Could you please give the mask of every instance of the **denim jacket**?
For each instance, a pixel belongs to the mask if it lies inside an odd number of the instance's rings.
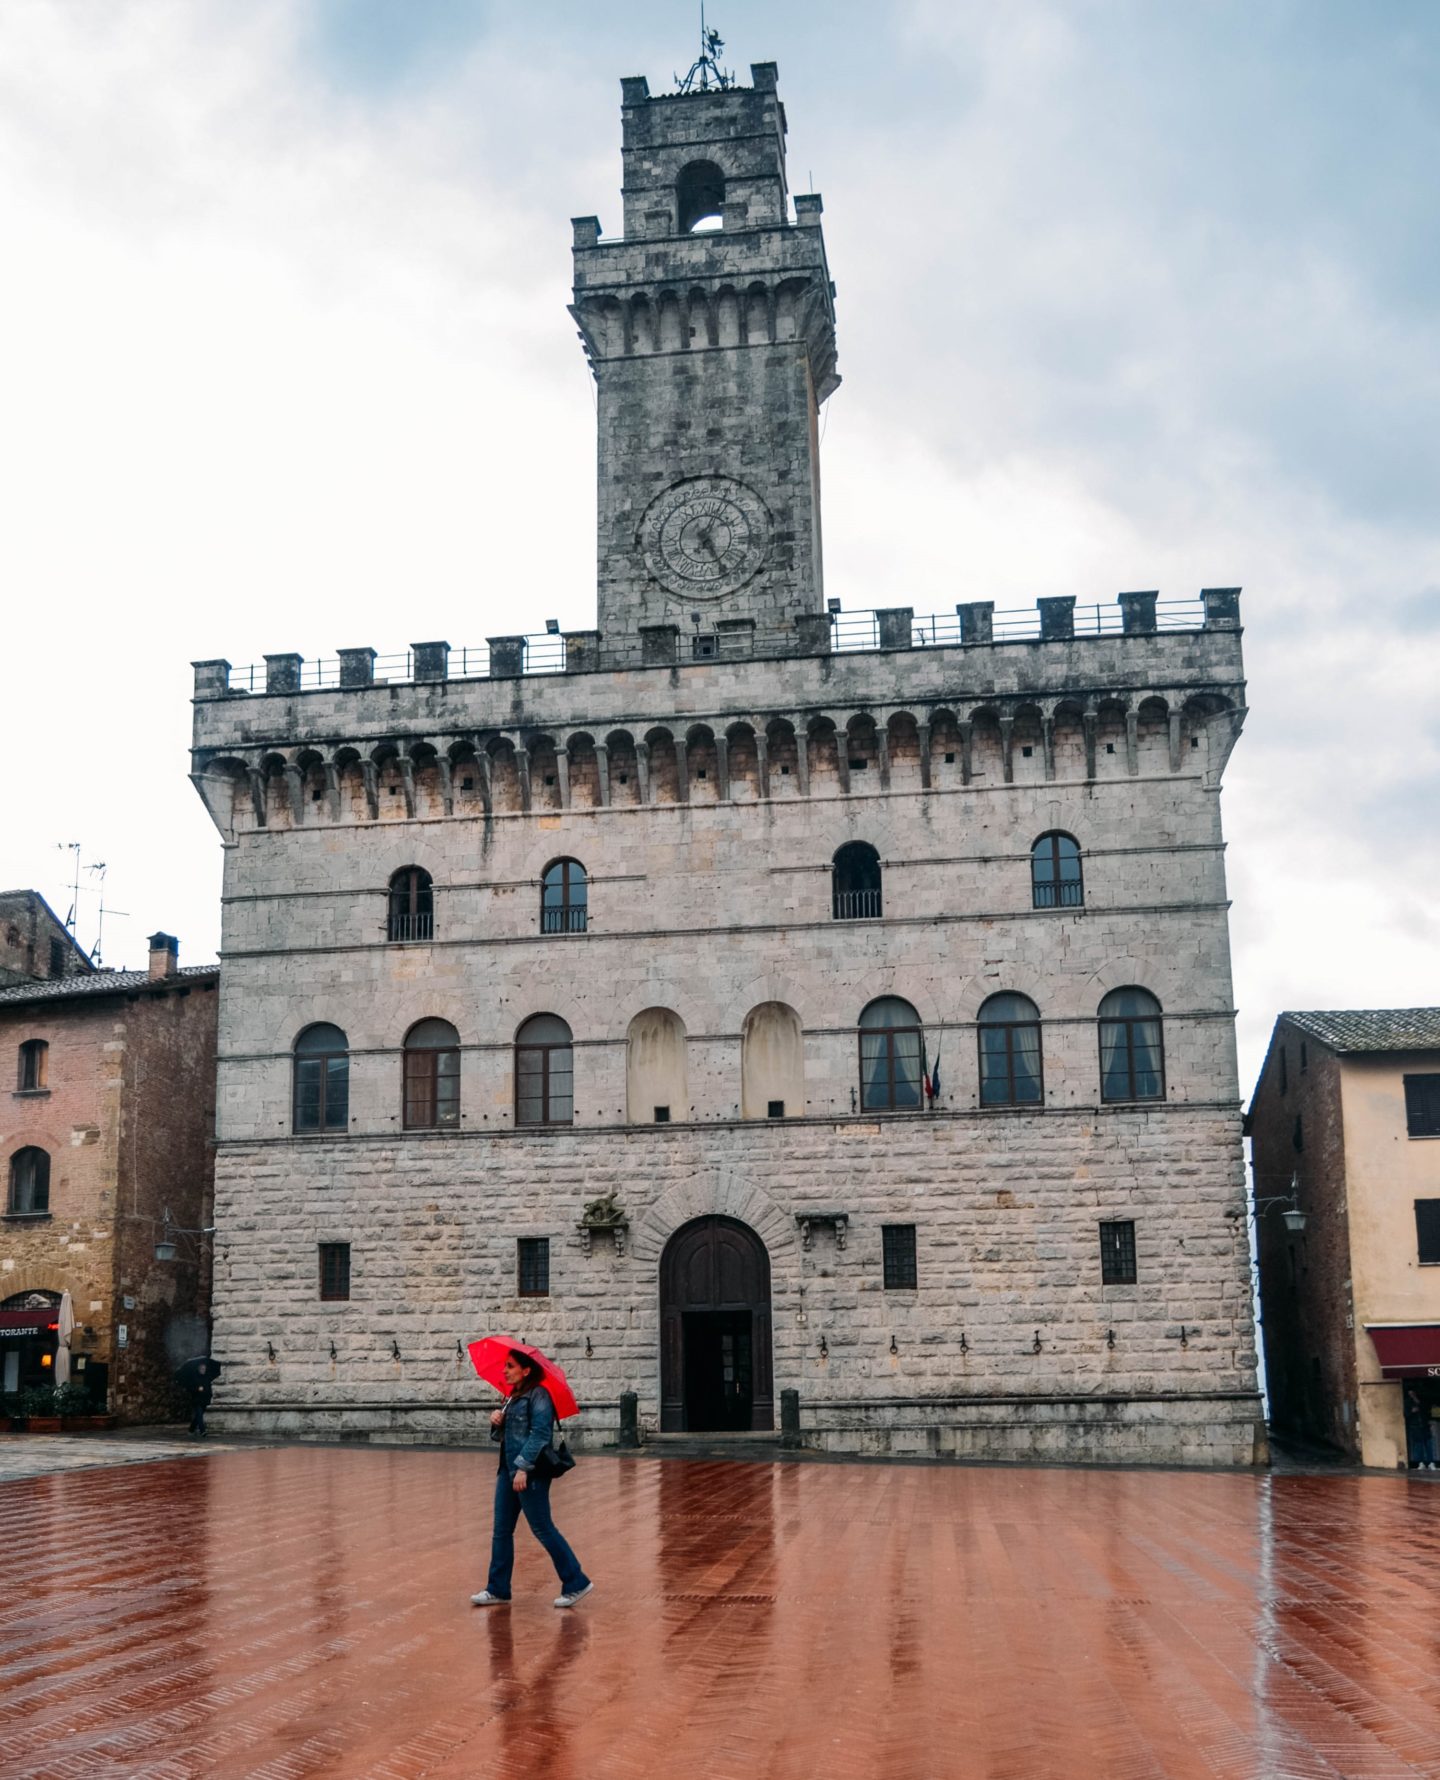
[[[513,1475],[517,1471],[531,1472],[542,1450],[550,1443],[556,1424],[554,1406],[548,1391],[542,1386],[537,1386],[507,1401],[504,1424],[498,1429],[492,1428],[492,1437],[499,1440],[501,1447],[499,1466]]]

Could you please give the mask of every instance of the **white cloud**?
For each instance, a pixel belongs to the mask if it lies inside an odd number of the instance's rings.
[[[1252,713],[1225,796],[1244,1072],[1252,1072],[1279,1006],[1438,1000],[1436,629],[1425,621],[1440,578],[1433,514],[1440,351],[1434,311],[1435,16],[1403,0],[1355,32],[1340,7],[987,4],[767,8],[735,0],[729,59],[779,59],[796,187],[823,187],[846,382],[829,410],[825,447],[828,588],[854,606],[1105,597],[1127,586],[1191,598],[1202,585],[1244,582]],[[54,843],[81,837],[131,917],[106,954],[134,959],[151,927],[178,930],[193,960],[218,937],[218,844],[185,778],[190,657],[477,639],[551,616],[579,625],[593,614],[593,448],[589,378],[567,317],[569,215],[593,211],[618,226],[618,75],[649,68],[655,88],[685,53],[671,8],[633,5],[599,38],[581,7],[460,9],[414,58],[358,36],[365,11],[310,3],[22,0],[0,11],[0,189],[8,261],[0,292],[6,737],[12,763],[0,878],[61,894]]]

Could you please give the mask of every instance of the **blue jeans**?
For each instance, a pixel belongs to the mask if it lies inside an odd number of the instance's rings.
[[[588,1586],[588,1580],[570,1547],[553,1522],[549,1502],[550,1480],[531,1473],[524,1493],[514,1490],[512,1475],[502,1467],[497,1474],[490,1569],[487,1587],[490,1593],[505,1600],[511,1596],[515,1529],[522,1511],[532,1531],[553,1561],[563,1593],[572,1594]]]

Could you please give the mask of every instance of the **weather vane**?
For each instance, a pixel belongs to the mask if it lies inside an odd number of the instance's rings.
[[[685,77],[675,76],[677,92],[684,94],[697,91],[726,90],[735,85],[733,72],[721,68],[718,59],[725,45],[718,32],[706,26],[703,2],[700,11],[700,53]]]

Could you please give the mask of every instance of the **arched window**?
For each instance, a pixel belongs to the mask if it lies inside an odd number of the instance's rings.
[[[406,1036],[404,1048],[404,1093],[403,1124],[409,1129],[456,1128],[460,1118],[460,1057],[458,1032],[449,1022],[431,1017],[416,1024]]]
[[[37,1092],[47,1087],[48,1042],[38,1039],[25,1041],[19,1046],[17,1088],[19,1092]]]
[[[306,1028],[296,1041],[294,1056],[293,1128],[297,1133],[348,1130],[348,1041],[344,1032],[333,1024],[321,1023]]]
[[[522,1125],[572,1124],[573,1120],[573,1064],[572,1035],[568,1024],[555,1015],[541,1014],[526,1020],[516,1035],[516,1123]]]
[[[877,918],[882,914],[881,869],[879,855],[875,848],[864,842],[852,842],[841,847],[834,856],[832,864],[832,897],[833,917],[838,920]]]
[[[1154,996],[1140,988],[1128,987],[1113,990],[1103,998],[1098,1009],[1102,1100],[1111,1103],[1165,1098],[1162,1008]]]
[[[1032,846],[1032,876],[1033,906],[1037,908],[1080,907],[1084,902],[1080,847],[1070,835],[1057,831],[1042,835]]]
[[[9,1175],[8,1213],[15,1216],[40,1216],[49,1214],[50,1157],[47,1152],[37,1147],[27,1146],[15,1152],[11,1159]]]
[[[1016,993],[1001,993],[989,997],[978,1012],[980,1098],[982,1106],[1041,1104],[1043,1098],[1040,1015],[1031,999]]]
[[[626,1063],[627,1117],[629,1123],[664,1123],[685,1121],[689,1111],[685,1025],[678,1015],[667,1008],[651,1007],[634,1016],[627,1032]]]
[[[742,1099],[741,1112],[743,1118],[798,1117],[805,1112],[803,1031],[798,1013],[785,1003],[770,1001],[751,1009],[743,1022],[741,1050]]]
[[[387,937],[392,942],[431,940],[434,936],[433,901],[433,882],[430,874],[421,868],[410,866],[397,871],[390,880],[389,893]]]
[[[870,1003],[860,1016],[860,1047],[861,1105],[864,1110],[917,1109],[921,1106],[925,1068],[923,1033],[918,1013],[907,1001],[887,996]]]
[[[725,178],[719,167],[711,161],[701,160],[690,163],[680,172],[677,182],[677,213],[679,233],[686,234],[703,227],[716,228],[724,226]]]
[[[575,859],[560,859],[548,865],[542,875],[541,930],[545,934],[585,932],[587,923],[588,880],[584,867]]]

